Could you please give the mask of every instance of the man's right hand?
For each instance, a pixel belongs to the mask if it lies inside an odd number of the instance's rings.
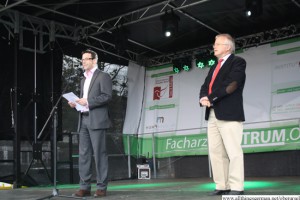
[[[73,102],[68,102],[68,103],[71,108],[75,108],[76,106],[77,105]]]

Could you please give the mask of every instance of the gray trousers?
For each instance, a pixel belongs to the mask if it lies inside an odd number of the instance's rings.
[[[107,178],[108,170],[108,158],[106,148],[106,129],[102,129],[94,130],[88,128],[87,125],[89,122],[89,116],[82,116],[81,120],[81,124],[79,134],[79,167],[80,185],[80,189],[91,190],[92,166],[92,159],[94,155],[96,173],[97,185],[97,189],[103,190],[107,190],[107,182],[108,182]]]

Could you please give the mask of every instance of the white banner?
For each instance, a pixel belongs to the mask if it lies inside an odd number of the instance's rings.
[[[130,62],[128,68],[128,90],[127,107],[126,114],[123,131],[124,134],[136,134],[138,131],[138,127],[139,129],[141,115],[143,99],[143,94],[145,85],[145,68],[134,63]]]
[[[139,76],[136,70],[133,76],[128,76],[137,79],[129,82],[129,89],[132,87],[136,88],[134,98],[130,91],[129,94],[126,121],[124,128],[124,133],[129,134],[139,134],[141,138],[148,139],[154,135],[157,139],[156,149],[167,149],[169,153],[170,148],[174,147],[176,151],[186,151],[187,156],[190,147],[198,148],[197,141],[206,141],[206,131],[207,123],[204,119],[204,113],[205,109],[199,106],[199,92],[201,87],[208,72],[209,68],[198,68],[194,65],[190,71],[182,71],[177,74],[173,72],[172,64],[157,67],[147,68],[145,74],[145,82],[141,82],[144,71],[143,72],[138,68],[131,68],[139,71]],[[244,129],[244,139],[243,143],[248,152],[251,152],[252,142],[262,141],[263,145],[267,147],[274,146],[274,142],[277,136],[271,132],[272,127],[295,127],[299,124],[300,110],[300,38],[297,39],[255,47],[244,50],[237,55],[245,58],[247,63],[246,72],[246,82],[243,95],[244,99],[244,106],[246,118]],[[151,152],[152,145],[150,140],[140,140],[140,153]],[[297,148],[299,138],[296,131],[292,137],[296,138],[294,144],[284,147],[290,141],[282,140],[282,149],[288,150]],[[177,140],[187,142],[181,142],[186,146],[175,145]],[[264,151],[272,151],[272,148],[265,148]],[[142,105],[142,114],[139,113],[141,103]],[[144,88],[144,92],[138,92],[137,90]],[[286,133],[280,132],[280,136],[284,135]],[[137,120],[137,116],[142,117]]]

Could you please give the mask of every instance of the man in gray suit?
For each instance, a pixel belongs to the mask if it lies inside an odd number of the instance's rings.
[[[111,123],[109,117],[108,108],[108,104],[112,97],[112,82],[109,74],[100,71],[97,66],[98,56],[95,51],[89,50],[82,51],[82,65],[84,69],[84,76],[81,81],[81,87],[80,98],[76,102],[77,103],[85,107],[84,110],[79,113],[79,122],[78,126],[79,134],[79,165],[80,189],[72,196],[80,197],[91,196],[92,158],[94,155],[97,183],[97,189],[93,197],[101,197],[106,196],[107,185],[108,183],[107,177],[108,171],[108,158],[106,148],[106,130],[110,127]],[[69,102],[68,103],[73,109],[76,105],[75,102]]]

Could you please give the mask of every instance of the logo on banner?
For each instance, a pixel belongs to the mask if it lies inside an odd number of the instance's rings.
[[[173,76],[168,76],[170,77],[157,78],[155,81],[155,85],[153,91],[153,100],[157,100],[171,98],[173,97]]]
[[[164,117],[157,117],[156,122],[157,124],[161,124],[164,123]]]

